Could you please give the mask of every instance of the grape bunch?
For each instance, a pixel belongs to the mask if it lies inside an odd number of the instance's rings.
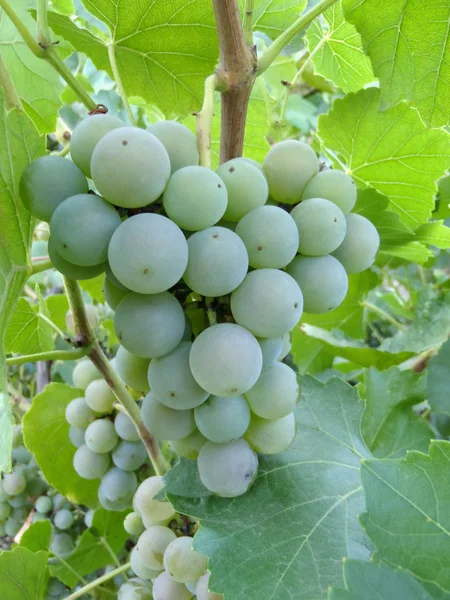
[[[140,586],[148,593],[152,592],[154,600],[190,600],[195,594],[198,600],[221,600],[222,596],[208,591],[209,574],[206,570],[207,566],[207,559],[192,548],[193,543],[192,536],[180,534],[179,538],[170,526],[176,523],[176,512],[167,500],[159,500],[155,497],[165,487],[161,477],[153,476],[144,480],[137,489],[133,499],[133,512],[128,514],[124,523],[125,528],[130,535],[139,537],[130,555],[131,568],[138,578],[124,583],[119,590],[118,600],[130,600],[136,597],[132,595],[134,587]],[[141,597],[146,598],[145,593]]]
[[[66,419],[70,425],[69,436],[73,445],[77,447],[73,460],[74,469],[80,477],[89,480],[101,478],[98,494],[100,504],[105,508],[111,510],[123,510],[129,507],[138,483],[136,472],[147,462],[148,455],[135,426],[128,415],[114,408],[115,397],[111,389],[93,364],[88,360],[82,360],[75,366],[72,377],[75,386],[84,391],[84,396],[73,399],[66,407]],[[146,378],[149,360],[133,357],[124,349],[120,348],[114,361],[115,367],[129,385],[138,390],[145,391],[149,388]],[[141,369],[142,375],[138,376]]]
[[[233,158],[214,171],[200,165],[195,137],[185,126],[173,121],[162,121],[145,130],[127,126],[112,115],[93,115],[76,127],[71,140],[71,161],[53,156],[41,157],[26,168],[20,186],[22,200],[35,217],[50,222],[49,255],[56,269],[71,279],[86,279],[104,272],[104,299],[115,312],[114,325],[120,345],[115,364],[126,384],[144,393],[142,416],[145,426],[159,440],[167,440],[180,456],[197,460],[199,477],[207,489],[223,498],[244,495],[257,476],[259,455],[283,452],[296,436],[294,410],[300,394],[296,374],[283,360],[289,350],[289,336],[304,311],[323,314],[339,306],[348,292],[348,274],[359,273],[373,264],[380,240],[375,227],[363,216],[350,213],[356,202],[356,185],[345,172],[321,169],[316,154],[307,144],[291,139],[272,146],[262,166],[248,158]],[[103,477],[99,494],[103,506],[125,507],[137,484],[134,473],[115,460],[118,431],[109,416],[91,421],[95,413],[110,414],[113,397],[102,382],[94,383],[100,390],[89,399],[78,399],[80,421],[68,414],[73,436],[85,441],[76,454],[76,470],[85,477]],[[123,438],[122,447],[138,441]],[[108,470],[111,450],[115,466]]]

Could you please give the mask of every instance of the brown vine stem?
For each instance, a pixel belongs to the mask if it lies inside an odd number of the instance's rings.
[[[155,438],[146,428],[143,423],[139,407],[120,378],[111,365],[97,341],[93,330],[88,321],[81,294],[80,288],[77,282],[64,277],[64,283],[71,311],[73,315],[75,328],[75,335],[74,346],[88,348],[87,354],[102,375],[134,423],[145,446],[155,471],[159,475],[163,475],[167,470],[167,465]]]
[[[219,42],[219,64],[216,71],[218,88],[221,92],[221,138],[220,159],[221,163],[242,155],[246,119],[248,104],[257,69],[257,62],[255,50],[246,44],[240,18],[238,0],[213,0],[213,4],[217,26]]]

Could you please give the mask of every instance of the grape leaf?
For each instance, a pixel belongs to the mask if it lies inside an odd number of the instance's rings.
[[[122,525],[127,512],[109,511],[101,508],[94,513],[92,528],[84,531],[80,538],[76,548],[72,554],[61,562],[56,559],[51,559],[55,564],[50,564],[50,572],[52,576],[56,577],[70,587],[74,587],[82,577],[111,563],[111,553],[116,554],[121,550],[129,536]]]
[[[450,248],[450,228],[445,225],[442,220],[440,221],[433,221],[423,224],[415,231],[416,239],[421,242],[427,244],[443,249]]]
[[[354,24],[361,35],[364,47],[371,59],[374,70],[380,81],[382,109],[394,105],[404,98],[416,107],[425,123],[430,127],[439,127],[449,123],[450,103],[450,65],[448,58],[450,51],[450,4],[441,0],[428,0],[426,6],[418,0],[392,0],[381,8],[378,0],[343,0],[344,11],[347,20]]]
[[[403,362],[414,355],[414,351],[410,352],[399,350],[395,350],[389,351],[382,349],[382,345],[378,348],[373,348],[366,345],[363,341],[351,338],[345,335],[342,331],[338,330],[327,331],[327,330],[304,323],[301,326],[302,331],[309,337],[319,340],[324,343],[329,351],[333,352],[336,356],[340,356],[349,360],[359,365],[366,367],[375,366],[380,369],[385,369],[389,367]]]
[[[42,521],[37,521],[30,526],[23,534],[20,541],[20,546],[24,547],[33,552],[37,552],[43,550],[47,552],[50,546],[52,534],[52,525],[50,520],[46,519]]]
[[[305,8],[307,4],[307,0],[258,0],[255,4],[253,12],[253,30],[262,32],[269,36],[271,39],[275,39],[297,19]],[[239,0],[242,17],[245,4],[245,0]]]
[[[47,556],[45,552],[32,553],[28,549],[21,547],[16,547],[13,551],[1,552],[0,557],[0,586],[2,597],[6,600],[43,600],[45,593],[48,579]]]
[[[43,301],[38,305],[32,305],[24,298],[20,298],[10,320],[5,338],[6,352],[11,353],[32,354],[51,350],[54,346],[53,337],[54,330],[50,321],[50,315]]]
[[[198,551],[208,556],[211,573],[211,589],[237,600],[247,598],[291,600],[294,589],[296,600],[327,598],[328,585],[342,585],[341,559],[344,555],[364,559],[368,558],[369,550],[355,518],[363,507],[363,499],[360,494],[359,464],[361,458],[369,455],[360,435],[360,422],[363,407],[355,389],[337,378],[323,384],[308,376],[302,379],[302,397],[297,410],[298,433],[291,449],[279,455],[261,456],[259,474],[252,488],[243,496],[229,500],[209,495],[199,484],[195,461],[184,461],[166,475],[166,493],[178,511],[200,519],[201,526],[194,543]]]
[[[440,348],[438,353],[429,360],[427,368],[428,374],[427,382],[428,394],[428,398],[433,412],[450,415],[450,399],[449,392],[450,364],[450,340],[447,340]]]
[[[410,352],[417,353],[440,345],[447,340],[450,330],[450,293],[433,289],[430,285],[419,289],[413,322],[409,325],[405,331],[400,331],[392,338],[385,339],[378,349],[382,351],[395,353],[400,352]]]
[[[375,79],[369,59],[364,52],[362,47],[361,38],[355,27],[344,19],[342,4],[338,2],[322,14],[327,25],[323,30],[319,19],[314,20],[307,32],[306,37],[308,48],[311,54],[316,73],[323,76],[345,92],[356,92]]]
[[[396,597],[400,600],[432,600],[432,598],[412,575],[400,569],[393,569],[386,565],[370,562],[351,560],[344,560],[344,577],[346,585],[346,590],[340,590],[335,588],[330,591],[329,600],[392,600]]]
[[[0,43],[2,50],[2,54],[25,111],[35,124],[40,133],[49,133],[55,131],[58,110],[61,105],[60,94],[63,88],[58,74],[50,64],[34,55],[28,48],[12,22],[0,8]],[[34,36],[36,29],[36,25],[32,17],[28,13],[28,9],[31,5],[29,0],[14,0],[14,9],[23,23]]]
[[[59,383],[52,383],[34,398],[31,407],[23,418],[23,432],[26,447],[32,452],[47,481],[73,503],[82,504],[94,508],[98,506],[97,492],[99,485],[99,480],[89,481],[81,478],[76,472],[73,466],[73,459],[76,449],[71,443],[69,437],[69,425],[65,418],[65,409],[71,400],[82,395],[81,391]]]
[[[58,12],[69,16],[73,14],[74,12],[73,0],[50,0],[50,8]]]
[[[361,186],[370,186],[389,197],[390,210],[398,214],[407,227],[413,229],[428,220],[434,207],[435,181],[443,175],[450,161],[450,135],[442,130],[430,131],[426,129],[417,112],[404,102],[380,113],[380,91],[374,87],[336,100],[328,114],[319,117],[318,135],[325,153],[336,163],[346,170]]]
[[[427,451],[430,441],[434,437],[434,433],[425,420],[414,413],[412,407],[425,399],[426,395],[425,375],[406,370],[401,371],[398,367],[394,367],[381,372],[373,368],[366,370],[364,377],[364,390],[363,395],[366,401],[366,406],[362,420],[362,431],[364,440],[366,444],[376,458],[402,458],[407,450]]]
[[[433,440],[430,445],[429,455],[414,451],[408,453],[405,459],[400,460],[392,459],[371,460],[363,461],[362,476],[367,506],[367,512],[361,516],[361,522],[376,548],[375,558],[407,570],[418,578],[430,595],[440,600],[450,598],[450,442]]]
[[[187,3],[183,0],[145,0],[137,6],[133,0],[83,0],[83,4],[89,12],[108,26],[111,38],[108,44],[85,29],[78,28],[69,18],[54,13],[49,16],[49,23],[54,32],[68,41],[78,50],[87,53],[97,68],[111,73],[108,50],[114,57],[127,96],[139,96],[149,103],[155,105],[165,113],[167,117],[184,115],[201,107],[203,95],[204,79],[215,70],[218,54],[217,36],[212,6],[202,0],[192,0]]]
[[[67,330],[65,316],[69,309],[68,299],[65,295],[61,294],[55,294],[47,297],[46,300],[46,305],[50,315],[50,318],[54,324],[62,330]]]
[[[44,141],[26,114],[16,108],[6,114],[3,102],[3,95],[0,89],[0,164],[0,389],[6,389],[4,358],[5,335],[10,317],[29,272],[28,261],[28,249],[31,243],[32,225],[31,217],[19,199],[18,184],[22,172],[29,163],[43,154],[45,150]],[[13,422],[8,394],[0,393],[0,470],[8,472],[11,467],[11,447]]]

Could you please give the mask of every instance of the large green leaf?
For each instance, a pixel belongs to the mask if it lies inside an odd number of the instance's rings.
[[[93,480],[89,481],[81,478],[76,472],[73,466],[73,459],[76,449],[69,440],[69,425],[65,418],[65,410],[70,401],[83,393],[78,390],[61,383],[52,383],[33,399],[32,406],[23,418],[23,429],[25,444],[34,456],[48,482],[72,502],[86,505],[94,509],[98,506],[97,492],[100,480]]]
[[[343,168],[362,186],[369,185],[389,197],[391,210],[399,214],[403,222],[412,230],[428,220],[434,207],[435,181],[443,175],[450,162],[450,135],[442,130],[428,131],[415,110],[402,103],[380,113],[380,91],[375,88],[369,88],[335,101],[329,113],[319,118],[318,136],[328,156]]]
[[[412,407],[426,398],[425,375],[406,370],[400,371],[397,366],[392,368],[380,372],[373,368],[366,370],[364,378],[364,393],[366,405],[362,421],[362,431],[365,442],[375,457],[380,458],[399,458],[404,456],[407,450],[414,450],[427,451],[430,441],[435,436],[426,421],[413,412]]]
[[[400,600],[432,600],[432,598],[412,575],[400,569],[393,569],[386,565],[370,562],[351,560],[344,560],[344,577],[346,585],[346,590],[337,589],[335,588],[330,591],[329,600],[392,600],[396,598]]]
[[[204,79],[214,71],[218,56],[217,33],[211,4],[202,0],[173,0],[169,2],[162,0],[143,0],[137,7],[134,0],[82,0],[86,9],[109,27],[111,38],[108,44],[87,31],[78,27],[68,18],[55,13],[50,15],[49,23],[55,33],[67,40],[78,50],[87,53],[97,68],[111,73],[108,50],[114,55],[126,94],[130,96],[139,96],[149,103],[154,104],[168,116],[179,116],[200,108],[202,103]]]
[[[392,106],[404,98],[418,108],[424,122],[431,127],[445,126],[449,121],[450,107],[450,65],[448,58],[450,51],[450,3],[440,0],[428,0],[425,4],[419,0],[392,0],[384,3],[381,9],[379,0],[343,0],[344,9],[347,20],[354,24],[361,35],[364,47],[371,59],[375,74],[379,77],[381,90],[382,107]]]
[[[361,516],[361,522],[376,548],[376,558],[405,569],[416,576],[431,595],[439,600],[450,599],[450,442],[442,441],[431,441],[429,455],[413,451],[403,460],[387,459],[363,461],[362,476],[368,512]]]
[[[38,305],[32,305],[24,298],[20,298],[10,320],[6,334],[5,341],[6,352],[11,353],[32,354],[51,350],[54,346],[53,338],[54,330],[51,324],[50,318],[50,314],[47,309],[45,303],[41,301]]]
[[[1,552],[0,557],[0,583],[1,597],[5,600],[43,600],[46,589],[48,579],[47,558],[47,553],[43,552],[33,553],[27,549],[22,547],[16,547],[13,551]]]
[[[5,335],[9,320],[29,272],[28,261],[28,250],[31,242],[32,226],[31,216],[25,209],[19,198],[18,185],[21,173],[30,162],[44,153],[44,141],[25,112],[15,109],[6,114],[3,105],[3,96],[0,92],[0,270],[0,390],[6,389],[5,380],[4,353]],[[10,459],[13,421],[7,394],[0,394],[0,471],[9,471],[11,467]]]
[[[200,519],[201,527],[195,538],[195,547],[209,558],[209,566],[212,572],[211,588],[235,600],[254,599],[300,600],[326,598],[328,585],[342,585],[341,559],[345,555],[355,558],[367,559],[369,551],[356,519],[363,506],[360,490],[359,464],[361,459],[369,454],[361,438],[360,425],[363,406],[355,389],[339,379],[332,379],[325,385],[310,377],[304,377],[302,398],[297,409],[298,432],[292,447],[281,455],[261,456],[259,474],[252,488],[243,496],[231,500],[212,496],[199,485],[195,461],[184,461],[167,474],[167,494],[179,511]]]
[[[60,95],[63,88],[58,74],[51,65],[34,55],[28,48],[14,25],[0,8],[0,38],[1,52],[25,110],[41,133],[49,133],[55,131],[58,110],[61,105]],[[13,7],[21,20],[34,36],[36,29],[36,24],[27,9],[36,4],[26,0],[14,0]]]
[[[320,22],[317,18],[308,29],[306,36],[309,51],[313,56],[313,62],[316,72],[331,81],[345,92],[355,92],[376,79],[373,73],[369,59],[363,51],[360,37],[355,27],[344,19],[342,6],[339,1],[323,14],[326,25],[323,29]]]
[[[21,546],[26,548],[33,552],[37,552],[43,550],[47,552],[49,550],[52,536],[52,525],[49,519],[46,519],[42,521],[37,521],[30,526],[24,533],[21,538],[20,543]]]
[[[83,532],[75,550],[70,556],[61,561],[53,558],[50,567],[50,573],[70,587],[74,587],[82,577],[111,563],[111,552],[116,554],[121,550],[129,536],[122,525],[127,512],[109,511],[101,508],[94,513],[92,527]]]
[[[432,410],[437,413],[446,414],[450,415],[450,396],[449,392],[450,380],[450,340],[447,340],[440,348],[438,353],[429,361],[427,369],[428,373],[427,381],[428,397]]]
[[[253,12],[253,29],[264,33],[274,40],[297,19],[305,8],[307,4],[307,0],[256,0]],[[239,0],[242,16],[244,10],[245,0]]]

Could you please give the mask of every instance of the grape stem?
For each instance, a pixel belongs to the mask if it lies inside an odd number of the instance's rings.
[[[373,313],[377,314],[382,318],[387,321],[400,331],[406,331],[407,327],[398,321],[396,319],[379,307],[367,301],[364,301],[359,304],[368,310]]]
[[[75,328],[75,346],[87,348],[89,358],[100,372],[127,413],[134,423],[146,448],[156,474],[163,475],[167,470],[167,465],[155,438],[146,428],[143,423],[139,407],[125,385],[111,365],[97,341],[93,330],[88,321],[79,285],[76,281],[64,277],[64,283],[69,304],[73,316]]]
[[[121,99],[128,116],[131,125],[134,126],[135,122],[134,116],[129,103],[127,95],[125,91],[118,67],[116,59],[115,50],[115,46],[112,41],[108,46],[108,55],[112,71],[119,95]]]
[[[259,60],[257,76],[261,75],[270,66],[280,53],[284,47],[292,41],[296,35],[306,28],[311,22],[334,4],[338,0],[320,0],[314,7],[305,14],[301,15],[292,25],[270,44],[266,50],[262,54]]]
[[[126,571],[131,567],[131,563],[128,562],[107,573],[82,587],[68,596],[66,596],[65,600],[75,600],[88,593],[92,590],[112,579],[117,575],[122,573]]]
[[[245,3],[243,19],[243,26],[244,38],[246,43],[249,47],[253,45],[253,27],[254,5],[254,0],[246,0]]]
[[[88,355],[88,348],[83,347],[72,350],[55,350],[33,354],[10,357],[6,359],[6,364],[10,366],[30,362],[66,360],[76,360]]]
[[[196,116],[196,123],[197,141],[201,166],[211,168],[211,127],[214,110],[214,97],[217,84],[217,78],[216,74],[211,74],[205,81],[203,106]]]
[[[6,109],[16,108],[23,111],[23,107],[13,82],[11,78],[5,62],[2,56],[0,54],[0,88],[3,88],[4,92]]]
[[[31,271],[31,275],[33,275],[44,271],[52,268],[53,266],[51,260],[47,258],[48,259],[43,259],[34,261],[32,262]]]
[[[44,47],[50,46],[51,42],[50,30],[48,24],[47,12],[47,8],[48,0],[37,0],[37,31],[36,36],[38,44]]]

